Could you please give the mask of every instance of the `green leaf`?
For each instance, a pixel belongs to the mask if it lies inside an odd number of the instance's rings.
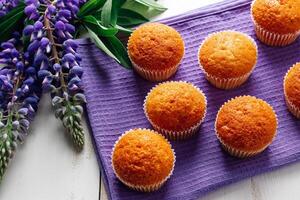
[[[107,0],[102,9],[101,16],[101,20],[104,26],[108,27],[111,24],[112,20],[112,1],[114,0]]]
[[[97,34],[92,31],[92,30],[85,26],[85,27],[87,30],[91,39],[93,40],[97,47],[103,50],[106,54],[114,59],[118,62],[120,63],[120,62],[116,57],[105,45],[100,39],[97,35]]]
[[[121,32],[122,32],[129,35],[133,32],[133,30],[128,28],[123,27],[117,24],[115,27],[116,28]]]
[[[144,4],[143,2],[143,4],[135,0],[127,0],[122,6],[122,8],[130,10],[138,13],[148,19],[150,19],[164,12],[166,10],[164,9],[158,9],[160,10],[154,9],[154,8]]]
[[[101,8],[104,4],[106,0],[90,0],[87,2],[82,6],[77,14],[78,17],[81,18],[86,15],[91,15],[89,14],[93,13]]]
[[[130,27],[138,25],[149,21],[148,19],[136,12],[128,9],[121,8],[119,11],[119,14],[117,23],[122,26],[126,27]]]
[[[124,67],[128,69],[130,69],[132,68],[132,64],[128,56],[127,50],[123,44],[117,37],[113,36],[111,37],[103,38],[103,41],[113,54],[117,57],[120,62],[120,64]]]
[[[117,22],[118,14],[118,12],[120,8],[125,2],[125,0],[107,0],[102,9],[101,16],[101,20],[104,26],[108,27],[110,25],[115,26]]]
[[[118,31],[118,29],[116,28],[107,28],[101,25],[94,16],[90,15],[89,16],[85,16],[83,19],[84,24],[87,26],[94,32],[99,36],[103,36],[108,37],[106,36],[111,36],[115,35]]]
[[[166,8],[152,0],[134,0],[137,2],[144,5],[152,8],[157,10],[164,11],[168,9]]]
[[[11,33],[22,26],[19,26],[22,24],[21,21],[25,17],[24,10],[24,4],[21,4],[14,9],[5,16],[1,18],[0,27],[0,41],[4,41],[10,38],[11,37]]]

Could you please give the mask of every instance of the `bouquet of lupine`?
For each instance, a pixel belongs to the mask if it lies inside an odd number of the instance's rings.
[[[119,38],[131,33],[131,28],[147,21],[152,17],[167,10],[152,0],[32,0],[0,0],[0,122],[0,182],[10,161],[13,156],[18,144],[23,142],[28,133],[30,123],[34,118],[42,93],[50,94],[55,115],[62,123],[73,142],[76,149],[81,150],[84,145],[84,136],[82,124],[82,117],[85,101],[81,80],[83,70],[80,64],[81,59],[77,51],[78,46],[74,38],[82,36],[89,36],[99,48],[126,68],[132,67],[123,43]]]

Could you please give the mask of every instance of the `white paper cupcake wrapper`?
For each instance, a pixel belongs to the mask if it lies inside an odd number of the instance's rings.
[[[200,127],[206,116],[207,108],[207,99],[204,93],[204,92],[194,85],[185,81],[166,81],[168,82],[161,83],[153,87],[148,93],[144,101],[144,106],[143,104],[144,110],[144,112],[146,117],[155,130],[164,135],[169,139],[174,140],[182,140],[187,139],[191,137],[197,133],[200,128]],[[147,112],[146,105],[147,98],[154,88],[162,84],[169,83],[171,82],[182,82],[190,84],[196,89],[204,96],[205,100],[205,104],[206,106],[203,117],[200,119],[198,123],[191,127],[185,130],[181,131],[173,131],[164,129],[160,127],[151,120]]]
[[[290,71],[294,66],[293,64],[293,66],[289,68],[289,69],[285,75],[283,83],[284,93],[286,104],[288,109],[296,118],[300,119],[300,108],[299,108],[292,103],[288,98],[288,95],[286,94],[285,85],[286,80],[287,76]]]
[[[258,48],[254,39],[249,36],[246,34],[241,32],[230,30],[223,30],[225,31],[216,32],[208,35],[202,42],[198,50],[198,54],[197,55],[198,59],[198,63],[204,74],[206,79],[213,85],[218,88],[227,90],[236,88],[240,86],[247,81],[247,80],[255,68],[257,60],[256,61],[250,72],[246,73],[246,74],[239,77],[233,78],[220,78],[212,75],[206,72],[204,68],[201,64],[199,54],[202,47],[205,42],[211,37],[221,32],[236,32],[242,34],[246,36],[252,41],[256,48],[256,52],[258,53]]]
[[[170,143],[166,138],[164,138],[166,141],[171,147],[174,157],[173,165],[171,170],[169,174],[166,178],[159,182],[154,184],[148,185],[135,185],[128,182],[121,178],[117,173],[113,165],[112,158],[113,160],[113,154],[115,150],[115,148],[117,144],[123,136],[129,132],[133,131],[133,129],[131,129],[122,134],[114,144],[111,155],[111,165],[115,175],[122,183],[131,189],[142,192],[151,192],[157,190],[162,187],[167,180],[172,176],[174,169],[176,160],[176,156],[175,152]],[[141,130],[148,130],[156,134],[160,134],[156,132],[149,129],[141,128],[138,129]]]
[[[220,108],[217,114],[215,122],[215,134],[224,150],[228,152],[231,155],[235,157],[242,158],[246,158],[254,156],[260,153],[266,149],[273,141],[275,138],[277,134],[277,130],[273,137],[271,141],[262,148],[256,151],[245,151],[239,150],[235,148],[231,147],[224,142],[219,136],[216,126],[218,119],[219,114],[223,107],[229,102],[241,96],[237,96],[225,102]],[[277,125],[276,125],[278,128],[278,119],[276,114],[272,106],[265,101],[272,109],[275,114],[276,118]],[[247,95],[241,95],[244,96],[249,96]]]
[[[253,22],[255,26],[255,31],[258,39],[262,42],[270,46],[286,46],[294,42],[300,34],[300,30],[294,33],[282,34],[271,32],[267,30],[262,27],[257,23],[252,15],[252,10],[255,0],[253,0],[251,6],[251,17]]]
[[[146,70],[140,67],[135,63],[133,62],[131,58],[130,59],[131,61],[134,69],[140,76],[147,80],[155,82],[158,81],[163,81],[168,79],[173,75],[175,74],[179,67],[180,63],[173,67],[169,69],[165,70]]]

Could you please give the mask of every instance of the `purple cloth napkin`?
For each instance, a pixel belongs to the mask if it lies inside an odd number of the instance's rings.
[[[179,70],[172,80],[183,80],[191,82],[203,90],[208,98],[208,110],[206,118],[197,136],[185,141],[171,142],[177,154],[176,164],[173,176],[168,181],[159,191],[151,193],[141,193],[130,190],[117,180],[113,173],[111,166],[110,156],[113,145],[119,136],[127,130],[136,127],[152,128],[144,115],[142,107],[144,98],[148,91],[156,84],[144,80],[132,71],[123,68],[106,56],[87,40],[80,40],[80,52],[83,58],[82,64],[84,71],[83,82],[87,99],[87,109],[100,165],[101,165],[109,198],[115,200],[147,200],[154,199],[183,200],[196,199],[205,193],[224,185],[258,174],[269,171],[300,159],[300,123],[288,111],[285,105],[283,93],[283,77],[290,66],[299,61],[300,44],[299,40],[292,45],[282,48],[269,47],[257,41],[259,54],[257,66],[249,80],[240,88],[228,91],[220,90],[213,87],[207,82],[197,63],[197,53],[199,45],[209,33],[229,29],[245,32],[256,39],[250,16],[250,0],[235,0],[228,1],[165,20],[162,21],[177,29],[183,37],[186,45],[186,53]],[[275,108],[279,121],[278,134],[274,142],[262,154],[250,159],[241,160],[230,156],[221,149],[214,132],[214,124],[217,111],[224,102],[231,98],[240,95],[254,95],[267,101]]]

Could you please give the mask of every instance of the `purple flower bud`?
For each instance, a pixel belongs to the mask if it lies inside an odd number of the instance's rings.
[[[68,87],[69,90],[74,92],[79,90],[80,89],[77,85],[73,84],[70,86],[69,84]]]
[[[44,37],[43,37],[40,42],[40,46],[44,49],[46,49],[46,48],[49,44],[50,43],[48,38]]]
[[[36,97],[30,96],[28,97],[24,100],[26,104],[37,104],[38,100]]]
[[[43,27],[43,23],[39,21],[36,21],[34,25],[34,28],[36,32],[42,29]]]
[[[85,104],[86,100],[85,95],[81,93],[78,93],[74,95],[74,99],[78,101],[84,102]]]
[[[26,74],[33,76],[35,75],[36,71],[37,70],[33,67],[28,67],[26,70]]]
[[[18,71],[23,71],[24,67],[24,66],[23,62],[19,61],[18,63],[17,61],[16,68]]]
[[[34,26],[32,25],[28,25],[24,28],[23,33],[25,36],[28,36],[32,34],[34,30]]]
[[[38,0],[25,0],[25,4],[27,5],[34,4],[36,6],[38,6]]]
[[[75,32],[75,27],[72,25],[67,23],[66,26],[66,31],[70,32],[72,34],[76,33]]]
[[[29,89],[28,85],[26,85],[22,87],[22,92],[25,93],[29,92],[30,89]]]
[[[71,74],[74,74],[80,77],[82,76],[83,72],[83,71],[82,67],[81,67],[77,65],[75,66],[73,66],[70,71]]]
[[[1,48],[5,49],[9,49],[7,48],[11,49],[15,48],[13,44],[9,42],[4,42],[1,44]]]
[[[29,4],[31,5],[26,6],[24,10],[25,14],[28,16],[32,15],[33,13],[37,12],[36,6],[33,4]]]
[[[19,51],[14,48],[14,50],[13,48],[11,52],[12,56],[13,57],[19,57],[20,56]]]
[[[51,4],[49,5],[47,6],[49,7],[47,7],[50,14],[53,15],[56,11],[56,7]]]
[[[58,14],[59,17],[64,17],[68,19],[72,18],[71,17],[71,12],[69,10],[65,9],[61,10],[60,10]]]
[[[22,108],[18,110],[18,113],[22,115],[27,115],[28,113],[28,108]]]
[[[45,54],[41,52],[42,53],[37,54],[34,59],[34,63],[35,65],[39,65],[44,61],[48,59],[48,58]]]
[[[69,39],[64,42],[64,46],[68,47],[69,46],[73,48],[73,49],[77,49],[78,48],[78,44],[72,39]]]
[[[18,88],[16,91],[16,96],[20,97],[24,95],[24,94],[21,88]]]
[[[34,53],[36,52],[39,47],[40,43],[38,40],[33,41],[30,45],[29,45],[27,49],[29,53],[33,54]]]
[[[68,85],[76,84],[81,82],[81,79],[77,76],[73,77],[69,82]]]
[[[65,24],[61,21],[57,21],[55,24],[55,29],[59,30],[64,31],[66,27],[65,28]]]
[[[63,61],[71,62],[75,61],[75,56],[73,54],[69,53],[65,54],[63,57]]]
[[[54,70],[57,72],[59,72],[61,69],[61,65],[57,63],[56,62],[53,66]]]
[[[20,121],[20,125],[26,128],[26,129],[29,128],[30,122],[26,119],[21,119]]]
[[[23,84],[30,85],[31,85],[36,81],[31,77],[28,78],[23,81]]]
[[[15,130],[19,128],[19,123],[20,125],[19,121],[14,121],[12,124],[13,129]]]
[[[51,75],[51,73],[47,70],[39,70],[38,75],[38,76],[40,79],[44,79],[46,77]]]

